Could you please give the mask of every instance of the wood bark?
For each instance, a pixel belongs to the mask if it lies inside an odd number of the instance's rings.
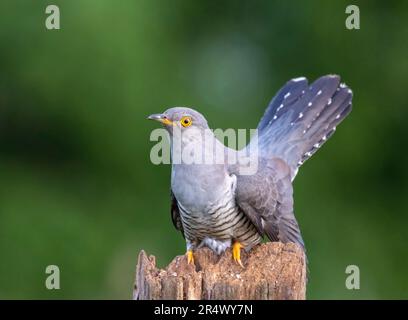
[[[230,250],[218,256],[206,247],[194,251],[195,265],[187,264],[187,256],[178,256],[164,269],[157,269],[155,256],[148,257],[144,250],[139,253],[133,298],[140,300],[229,300],[242,299],[255,300],[306,299],[306,269],[305,254],[300,247],[292,243],[269,242],[255,247],[248,253],[242,251],[243,268],[233,261]]]

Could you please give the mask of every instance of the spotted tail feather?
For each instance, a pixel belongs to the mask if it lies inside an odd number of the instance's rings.
[[[338,124],[348,115],[352,108],[352,92],[345,84],[341,83],[338,75],[328,75],[318,79],[309,86],[306,78],[291,79],[277,94],[272,100],[258,126],[258,136],[261,155],[267,157],[280,157],[288,163],[292,171],[292,179],[294,178],[299,167],[319,149],[331,136],[335,131]]]

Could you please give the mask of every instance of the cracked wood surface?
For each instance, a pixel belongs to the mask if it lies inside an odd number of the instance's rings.
[[[139,254],[136,272],[136,281],[132,298],[142,300],[222,300],[245,299],[253,300],[306,299],[306,267],[305,256],[301,248],[292,243],[268,242],[255,247],[248,253],[242,251],[243,269],[235,263],[229,250],[219,256],[207,248],[202,248],[194,251],[195,265],[187,264],[187,256],[178,256],[164,269],[157,269],[155,256],[149,256],[142,250]]]

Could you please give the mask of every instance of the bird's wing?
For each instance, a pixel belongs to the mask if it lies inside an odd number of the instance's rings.
[[[180,230],[184,238],[184,232],[182,223],[178,206],[177,201],[172,191],[171,189],[171,216],[173,224],[177,230]]]
[[[236,203],[254,224],[261,235],[266,235],[271,241],[292,242],[296,243],[304,247],[304,245],[296,219],[293,210],[293,190],[291,182],[291,174],[289,166],[282,160],[277,157],[272,159],[259,159],[258,168],[257,173],[250,175],[240,175],[238,171],[238,167],[229,167],[230,172],[236,175],[237,179],[235,194]]]

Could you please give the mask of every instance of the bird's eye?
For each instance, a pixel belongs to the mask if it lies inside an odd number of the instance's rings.
[[[185,116],[181,118],[180,122],[183,127],[187,127],[191,125],[192,124],[192,120],[191,117],[187,116]]]

